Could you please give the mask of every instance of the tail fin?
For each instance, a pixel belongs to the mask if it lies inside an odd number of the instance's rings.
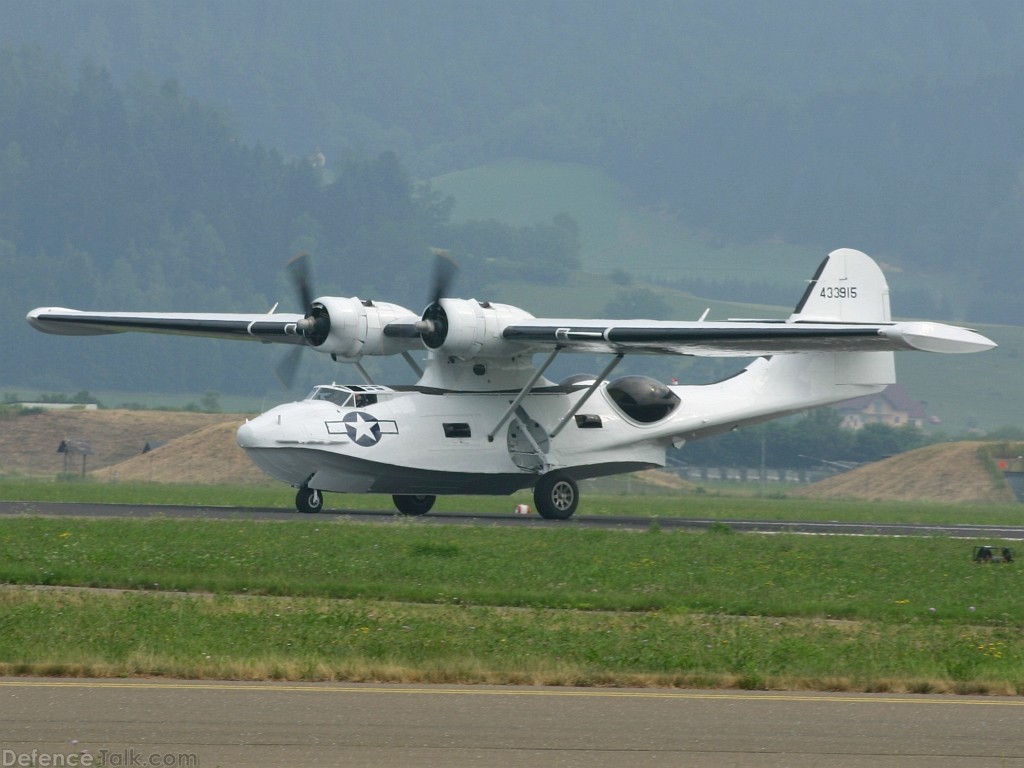
[[[790,318],[790,322],[871,323],[891,321],[888,285],[884,275],[874,260],[859,251],[845,248],[832,251],[822,263]]]
[[[888,285],[885,276],[875,261],[860,251],[845,248],[832,251],[822,263],[788,322],[867,323],[891,322]],[[893,352],[855,352],[834,354],[833,385],[865,385],[879,387],[895,382],[895,363]]]

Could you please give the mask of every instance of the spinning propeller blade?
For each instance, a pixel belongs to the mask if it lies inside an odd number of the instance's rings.
[[[431,348],[438,348],[444,343],[448,330],[448,322],[447,315],[441,303],[441,299],[448,295],[458,267],[448,251],[434,248],[433,252],[436,258],[435,265],[432,300],[425,310],[420,321],[416,323],[416,329],[425,344]]]
[[[303,346],[296,346],[281,360],[275,368],[275,373],[277,378],[286,389],[290,389],[294,382],[297,371],[301,361],[301,357],[303,350]]]
[[[305,314],[297,326],[308,343],[317,346],[325,341],[330,331],[330,317],[323,306],[315,302],[315,296],[313,292],[309,253],[299,253],[288,262],[287,267]],[[301,358],[302,347],[295,347],[278,365],[275,370],[278,378],[286,388],[290,388],[294,380]]]
[[[435,248],[431,250],[436,257],[435,264],[433,292],[431,303],[437,303],[450,292],[450,287],[458,268],[457,264],[448,251],[441,249]]]
[[[288,262],[287,267],[299,296],[302,307],[306,310],[313,304],[314,297],[311,286],[311,275],[309,263],[309,253],[299,253]]]

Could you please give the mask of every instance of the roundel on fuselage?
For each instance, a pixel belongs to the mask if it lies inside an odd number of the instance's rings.
[[[621,377],[609,382],[606,391],[617,407],[628,417],[641,423],[653,423],[666,417],[680,404],[680,399],[668,386],[657,380],[647,376],[630,375]]]
[[[353,411],[346,414],[343,419],[344,426],[348,436],[353,442],[362,447],[368,447],[377,444],[381,437],[381,427],[379,421],[371,415],[358,411]]]

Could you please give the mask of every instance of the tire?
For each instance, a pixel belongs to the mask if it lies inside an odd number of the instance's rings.
[[[578,485],[573,478],[563,472],[552,472],[541,477],[534,489],[534,500],[538,513],[546,519],[568,520],[576,510],[579,499]]]
[[[299,512],[308,514],[322,512],[324,500],[321,490],[304,487],[298,490],[295,502],[296,507]]]
[[[436,499],[435,495],[392,495],[393,502],[400,513],[409,516],[420,516],[429,512],[434,504]]]

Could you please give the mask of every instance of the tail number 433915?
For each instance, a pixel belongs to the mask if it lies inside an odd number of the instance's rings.
[[[823,286],[820,290],[820,297],[827,299],[853,299],[857,297],[857,287],[853,286]]]

